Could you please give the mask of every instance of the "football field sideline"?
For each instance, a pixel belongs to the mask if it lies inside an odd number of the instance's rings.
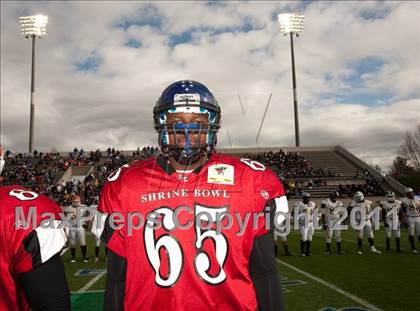
[[[327,287],[348,298],[373,311],[383,311],[383,310],[370,303],[365,300],[350,293],[333,284],[322,279],[309,273],[294,266],[288,263],[284,262],[277,258],[277,262],[282,265],[302,275]]]

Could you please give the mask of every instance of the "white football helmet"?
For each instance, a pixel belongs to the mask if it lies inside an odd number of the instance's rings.
[[[361,191],[357,191],[354,195],[354,199],[356,202],[360,202],[359,203],[364,201],[364,195]]]
[[[404,189],[404,192],[407,194],[413,192],[413,189],[409,187],[408,187]]]
[[[394,202],[395,200],[395,193],[391,191],[388,191],[386,194],[387,201],[390,202]]]

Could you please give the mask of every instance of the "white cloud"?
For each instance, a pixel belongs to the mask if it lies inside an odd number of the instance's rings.
[[[111,144],[123,150],[155,142],[156,136],[152,127],[151,110],[162,89],[172,81],[187,78],[200,80],[215,91],[223,110],[223,132],[220,140],[223,146],[228,145],[227,130],[235,146],[253,146],[268,97],[272,94],[270,108],[259,141],[261,145],[293,145],[294,138],[289,39],[281,35],[274,17],[280,12],[305,7],[305,33],[295,41],[302,142],[308,145],[343,144],[357,154],[383,165],[390,164],[405,131],[413,129],[420,119],[420,77],[420,30],[416,22],[420,17],[420,5],[415,2],[314,2],[308,5],[296,2],[226,2],[221,5],[209,6],[202,2],[147,3],[127,2],[1,2],[1,136],[6,148],[26,150],[29,114],[30,42],[19,36],[18,15],[44,12],[49,16],[48,35],[37,43],[36,112],[36,145],[41,149],[71,150],[75,145],[89,149],[104,148]],[[362,92],[374,94],[390,94],[386,105],[369,107],[358,102],[361,89],[355,89],[350,78],[357,74],[356,65],[367,58],[378,58],[384,63],[378,71],[365,73],[360,79]],[[77,72],[75,65],[93,55],[102,61],[96,72]],[[173,46],[168,45],[172,37],[191,30],[192,41]],[[346,94],[347,104],[336,104],[333,96]],[[138,49],[124,45],[130,39],[136,39],[142,44]],[[125,29],[114,26],[128,19],[134,24]],[[156,24],[144,25],[145,16]],[[239,104],[238,93],[241,98],[243,107]]]

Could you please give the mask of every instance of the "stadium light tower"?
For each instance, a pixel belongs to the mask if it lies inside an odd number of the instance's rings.
[[[298,113],[297,91],[296,82],[295,63],[294,56],[294,52],[293,35],[299,36],[299,33],[303,32],[304,14],[288,13],[284,14],[278,14],[278,20],[280,24],[280,31],[285,35],[290,35],[291,52],[292,70],[293,93],[294,109],[295,131],[295,139],[296,147],[300,146],[299,124]]]
[[[33,149],[34,125],[34,115],[35,111],[34,98],[35,87],[34,89],[35,75],[35,41],[36,37],[40,38],[46,34],[46,26],[48,22],[48,17],[43,15],[36,15],[32,16],[28,16],[20,17],[21,31],[22,35],[26,38],[32,38],[32,54],[31,77],[31,84],[30,107],[30,120],[29,143],[29,153],[32,153]]]

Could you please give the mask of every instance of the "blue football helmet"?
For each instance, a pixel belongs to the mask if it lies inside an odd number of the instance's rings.
[[[189,80],[181,80],[173,83],[166,88],[161,95],[156,104],[153,111],[154,119],[154,128],[159,134],[158,143],[163,154],[173,157],[176,161],[182,164],[190,164],[196,162],[203,156],[213,152],[217,141],[217,133],[220,127],[221,110],[215,97],[209,89],[200,82]],[[172,124],[167,124],[167,116],[171,113],[194,113],[207,114],[208,118],[208,122],[204,124],[194,122],[190,123],[177,122]],[[197,139],[196,143],[192,144],[190,138],[190,134],[202,134],[206,133],[206,139],[205,143],[200,143],[200,139]],[[185,135],[185,142],[184,146],[179,146],[177,135]],[[169,137],[169,133],[174,134],[175,144],[170,144]]]

